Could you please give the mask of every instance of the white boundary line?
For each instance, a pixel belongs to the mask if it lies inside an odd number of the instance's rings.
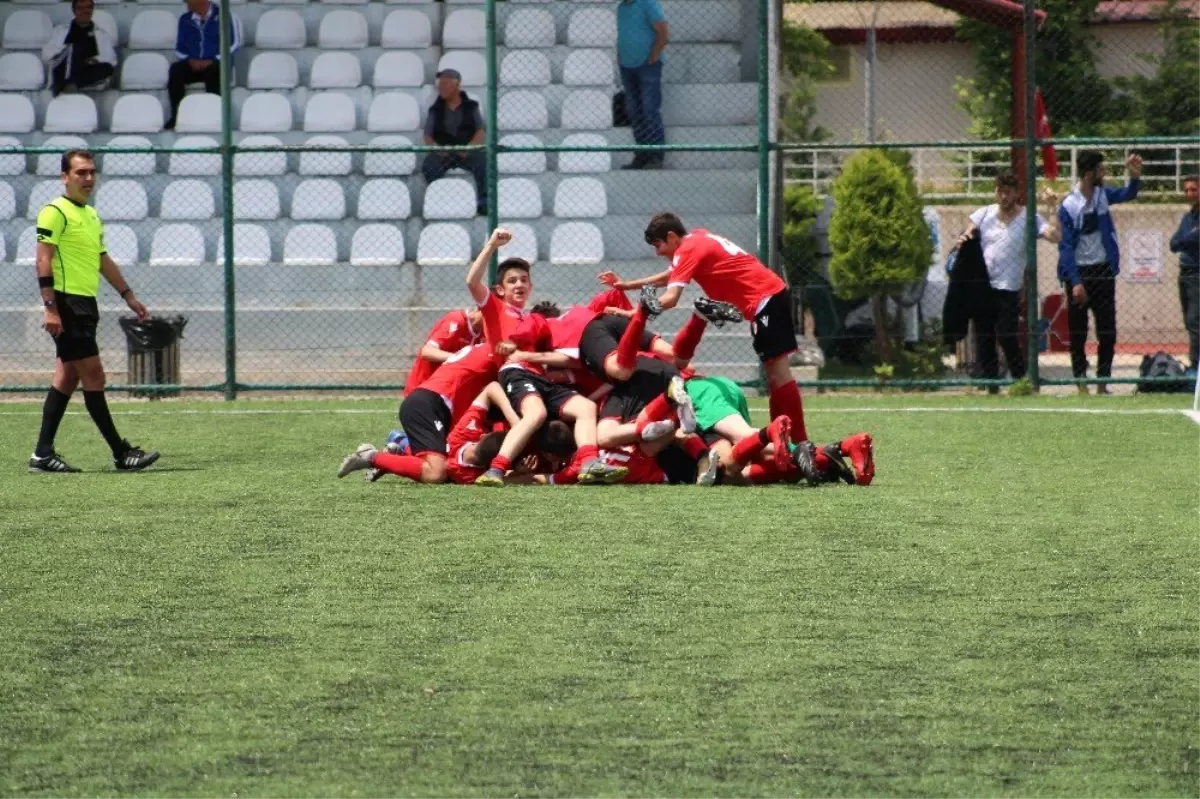
[[[925,413],[1004,413],[1065,414],[1107,416],[1162,416],[1185,415],[1200,423],[1200,412],[1182,409],[1104,409],[1082,408],[1009,408],[965,407],[875,407],[814,408],[807,413],[816,416],[832,413],[877,413],[884,414]],[[261,415],[370,415],[388,413],[394,415],[394,411],[382,408],[340,408],[318,409],[307,408],[287,409],[174,409],[152,410],[122,410],[114,408],[113,415],[155,416],[218,415],[246,416]],[[9,411],[0,410],[0,416],[41,416],[41,409]],[[66,415],[87,416],[85,411],[68,411]]]

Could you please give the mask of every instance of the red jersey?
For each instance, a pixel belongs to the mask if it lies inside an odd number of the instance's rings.
[[[479,307],[484,316],[484,323],[493,322],[497,326],[491,331],[493,340],[497,343],[511,338],[521,325],[524,320],[530,315],[527,311],[508,305],[502,301],[493,293],[489,291],[487,298]]]
[[[439,319],[430,332],[425,343],[433,345],[444,351],[452,353],[482,341],[483,332],[471,326],[468,312],[464,310],[453,310]],[[419,386],[435,372],[440,364],[426,360],[419,353],[409,373],[403,393],[406,397],[414,389]]]
[[[659,484],[668,482],[667,475],[659,466],[655,458],[647,455],[642,452],[639,445],[632,444],[610,449],[600,449],[599,456],[601,461],[607,465],[615,467],[623,466],[628,468],[628,473],[621,482],[625,484]]]
[[[487,470],[488,466],[479,467],[464,461],[463,456],[467,445],[476,443],[493,430],[488,417],[489,408],[485,405],[473,404],[453,427],[447,439],[448,449],[448,474],[452,482],[463,484],[470,484]]]
[[[785,282],[756,258],[728,240],[703,229],[695,229],[684,237],[673,257],[670,270],[669,285],[684,287],[694,280],[709,298],[734,304],[748,320],[754,317],[763,301],[787,288]]]
[[[427,380],[419,387],[439,394],[446,400],[451,412],[451,424],[455,423],[468,411],[474,400],[496,376],[503,359],[494,353],[494,347],[489,341],[466,348],[452,356]]]

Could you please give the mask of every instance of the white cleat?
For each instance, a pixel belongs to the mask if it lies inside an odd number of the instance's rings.
[[[341,466],[337,473],[337,477],[341,478],[355,471],[371,468],[377,451],[373,445],[368,443],[362,443],[357,450],[344,458]]]
[[[674,433],[677,427],[675,420],[662,420],[647,423],[643,429],[641,436],[642,440],[649,442],[658,440]]]
[[[668,396],[676,404],[676,413],[679,423],[679,428],[686,434],[694,433],[697,428],[697,421],[692,401],[685,388],[684,380],[680,376],[675,376],[670,379],[668,390]]]
[[[720,459],[719,454],[716,448],[711,448],[706,454],[702,456],[698,463],[698,472],[696,485],[707,487],[715,485],[720,469]]]

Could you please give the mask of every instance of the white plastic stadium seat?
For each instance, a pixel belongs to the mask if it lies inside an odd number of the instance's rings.
[[[386,92],[376,95],[373,99],[368,113],[367,130],[371,132],[408,132],[421,130],[421,113],[415,98],[403,92]]]
[[[173,152],[169,159],[168,174],[175,176],[215,176],[221,174],[221,161],[219,153],[210,154]],[[216,149],[219,145],[217,139],[207,136],[189,136],[178,136],[173,145],[173,150],[208,148]]]
[[[0,263],[7,261],[6,241],[4,235],[0,233]]]
[[[503,178],[498,181],[497,190],[499,198],[498,216],[505,219],[524,219],[541,217],[543,211],[541,193],[536,182],[528,178]]]
[[[178,220],[206,220],[215,217],[215,202],[212,189],[209,184],[201,180],[193,178],[174,181],[166,186],[162,196],[159,217],[163,219]]]
[[[0,153],[0,175],[8,176],[13,175],[23,175],[26,170],[26,155],[22,152],[12,152],[10,153]],[[0,136],[0,148],[21,147],[21,142],[17,138],[9,136]]]
[[[560,152],[558,159],[558,171],[562,173],[596,173],[607,172],[611,170],[611,152],[578,152]],[[566,136],[561,143],[565,146],[607,146],[608,142],[602,135],[593,133],[578,133]]]
[[[16,267],[30,267],[35,265],[37,244],[35,227],[31,226],[22,230],[17,240],[16,248],[13,254],[13,262]]]
[[[605,188],[599,179],[588,177],[573,177],[561,180],[556,190],[554,204],[554,216],[562,218],[601,218],[607,215],[607,202]]]
[[[314,62],[311,71],[309,84],[311,89],[325,89],[356,88],[362,84],[362,73],[360,61],[354,53],[333,51],[321,53]]]
[[[336,9],[325,12],[321,20],[318,33],[318,47],[323,50],[332,49],[361,49],[368,45],[368,27],[366,17],[357,11],[346,9]]]
[[[102,220],[125,221],[139,221],[148,218],[148,198],[142,183],[129,179],[119,179],[101,182],[95,194],[95,208]]]
[[[26,219],[35,220],[43,207],[51,201],[62,195],[63,185],[61,180],[45,180],[37,183],[33,186],[27,200]]]
[[[551,72],[548,58],[543,53],[533,50],[514,50],[506,55],[500,65],[500,86],[520,86],[541,87],[549,85],[551,81]]]
[[[578,10],[573,13],[568,21],[567,44],[573,48],[595,47],[600,48],[613,48],[616,44],[616,14],[608,9],[595,8]]]
[[[450,12],[444,22],[442,32],[442,47],[449,49],[460,49],[483,48],[486,44],[484,11],[475,9],[459,9]]]
[[[404,262],[406,255],[403,233],[397,226],[390,224],[374,223],[358,226],[353,236],[350,251],[350,263],[354,266],[399,266]]]
[[[0,133],[28,133],[33,131],[35,122],[34,106],[28,97],[20,94],[0,94]]]
[[[464,227],[451,223],[433,223],[425,226],[421,231],[418,243],[416,262],[422,266],[465,266],[471,261],[471,250],[469,233]]]
[[[461,75],[461,84],[465,87],[481,87],[486,85],[487,72],[486,63],[482,54],[472,51],[447,51],[439,60],[437,68],[439,72],[445,69],[456,69]]]
[[[53,99],[46,108],[44,122],[42,128],[45,133],[92,133],[98,128],[98,112],[94,101],[90,96],[82,94],[64,94]]]
[[[354,102],[348,95],[337,92],[320,92],[311,96],[305,107],[303,129],[307,132],[349,132],[354,130],[356,118]]]
[[[253,90],[282,89],[294,89],[299,83],[299,66],[294,56],[286,52],[263,52],[255,55],[249,66],[246,87]]]
[[[93,21],[94,25],[108,33],[115,45],[119,41],[119,29],[116,20],[110,12],[100,9],[93,10]]]
[[[46,82],[44,70],[40,59],[32,53],[7,53],[0,56],[0,91],[34,91],[42,89]]]
[[[381,33],[381,47],[385,49],[398,48],[403,49],[422,49],[432,46],[432,29],[429,17],[420,11],[402,9],[390,12],[385,19]]]
[[[562,84],[570,86],[612,86],[615,81],[615,72],[611,55],[606,50],[586,49],[569,53],[564,64]]]
[[[100,156],[101,160],[100,169],[101,173],[107,176],[142,176],[154,174],[157,167],[156,154],[150,151],[153,145],[147,137],[136,135],[114,136],[105,146],[112,148],[144,148],[148,152],[136,153],[106,153]]]
[[[291,218],[295,220],[339,220],[346,217],[346,205],[341,183],[333,179],[315,178],[302,181],[296,188],[293,194],[291,209]]]
[[[120,87],[122,91],[156,91],[167,88],[169,69],[169,62],[163,54],[156,52],[135,52],[129,54],[121,66],[121,74]]]
[[[0,182],[0,221],[6,221],[16,217],[17,213],[16,198],[15,191],[11,183],[5,182]]]
[[[120,266],[140,263],[138,237],[131,227],[121,224],[106,224],[104,230],[104,243],[110,257]]]
[[[323,266],[334,265],[337,261],[337,250],[335,234],[328,226],[316,224],[303,224],[291,226],[285,238],[283,249],[283,263],[292,266]]]
[[[277,133],[290,131],[292,126],[292,106],[284,95],[276,93],[258,92],[247,97],[242,106],[239,129],[244,132],[253,133]],[[218,95],[203,95],[219,99]],[[218,126],[220,118],[218,113],[217,122]]]
[[[255,27],[255,48],[268,50],[299,49],[305,47],[307,41],[304,20],[297,12],[287,9],[272,9],[267,11],[259,18]]]
[[[113,109],[110,130],[114,133],[158,133],[164,128],[164,110],[162,102],[152,94],[124,94],[117,99]],[[220,118],[218,114],[217,120],[218,126]]]
[[[175,46],[178,27],[178,14],[162,9],[149,9],[138,12],[131,22],[127,44],[128,49],[171,51]]]
[[[555,26],[553,17],[550,12],[540,9],[518,9],[510,12],[505,28],[504,43],[508,48],[530,48],[537,49],[553,47],[555,43]]]
[[[149,262],[151,266],[201,266],[205,260],[204,236],[198,227],[190,224],[168,224],[160,227],[155,231],[151,244]]]
[[[376,62],[373,73],[372,83],[375,88],[420,87],[424,84],[424,64],[415,52],[405,51],[384,52]]]
[[[364,175],[397,176],[411,175],[416,169],[416,154],[412,152],[364,152],[363,171]],[[371,147],[411,147],[413,143],[408,137],[397,135],[384,135],[373,137],[367,144]]]
[[[499,98],[497,113],[497,125],[499,130],[538,131],[547,129],[549,118],[546,100],[543,94],[530,90],[517,90],[505,94]]]
[[[411,200],[407,185],[400,180],[389,178],[377,178],[368,180],[363,184],[358,196],[356,217],[361,220],[403,220],[411,217]]]
[[[285,174],[287,170],[287,155],[281,151],[239,152],[234,154],[234,174],[238,176],[272,176]],[[239,143],[239,147],[281,147],[283,142],[277,137],[266,135],[251,135],[243,138]]]
[[[604,259],[603,241],[600,230],[593,223],[571,222],[558,225],[553,231],[550,246],[550,263],[558,265],[578,264],[587,265],[600,264]]]
[[[433,182],[427,187],[424,200],[423,214],[424,218],[433,220],[454,219],[470,219],[476,217],[476,192],[472,181],[460,178],[443,178]]]
[[[264,179],[235,180],[233,190],[234,218],[241,220],[274,220],[280,218],[280,199],[275,183]]]
[[[603,91],[590,89],[581,89],[570,92],[563,101],[561,115],[561,127],[565,129],[605,130],[612,128],[612,104],[610,95]]]
[[[519,152],[517,153],[501,153],[497,155],[498,170],[500,174],[540,174],[547,171],[547,157],[545,152]],[[543,143],[540,138],[532,134],[509,134],[499,138],[499,144],[507,146],[539,146]]]
[[[6,20],[0,42],[0,48],[7,50],[41,49],[52,35],[53,25],[51,19],[45,12],[39,10],[23,9],[12,12]]]
[[[352,172],[352,153],[329,151],[347,147],[348,143],[344,138],[332,135],[319,135],[311,137],[305,142],[306,146],[328,148],[324,151],[316,152],[301,152],[299,160],[299,175],[325,175],[346,176]]]
[[[49,137],[39,146],[46,148],[53,148],[56,152],[41,153],[37,156],[36,169],[36,174],[43,177],[59,176],[61,172],[61,153],[70,149],[83,149],[87,148],[87,143],[83,138],[72,135],[58,135]]]
[[[538,242],[536,233],[530,224],[515,222],[508,222],[502,218],[501,225],[509,230],[512,234],[512,240],[503,250],[503,258],[518,257],[532,263],[538,260]]]
[[[234,250],[233,259],[235,266],[261,266],[271,262],[271,244],[270,237],[266,229],[260,225],[248,223],[236,223],[233,229]],[[225,241],[223,233],[218,239],[216,258],[216,263],[219,267],[224,264],[225,250]]]
[[[179,107],[175,129],[177,133],[219,133],[221,129],[221,97],[215,94],[201,93],[195,93],[185,96]]]

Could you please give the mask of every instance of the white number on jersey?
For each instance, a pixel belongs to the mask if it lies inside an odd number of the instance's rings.
[[[748,254],[743,249],[731,241],[721,236],[710,233],[707,233],[708,238],[716,242],[729,254],[735,256]]]

